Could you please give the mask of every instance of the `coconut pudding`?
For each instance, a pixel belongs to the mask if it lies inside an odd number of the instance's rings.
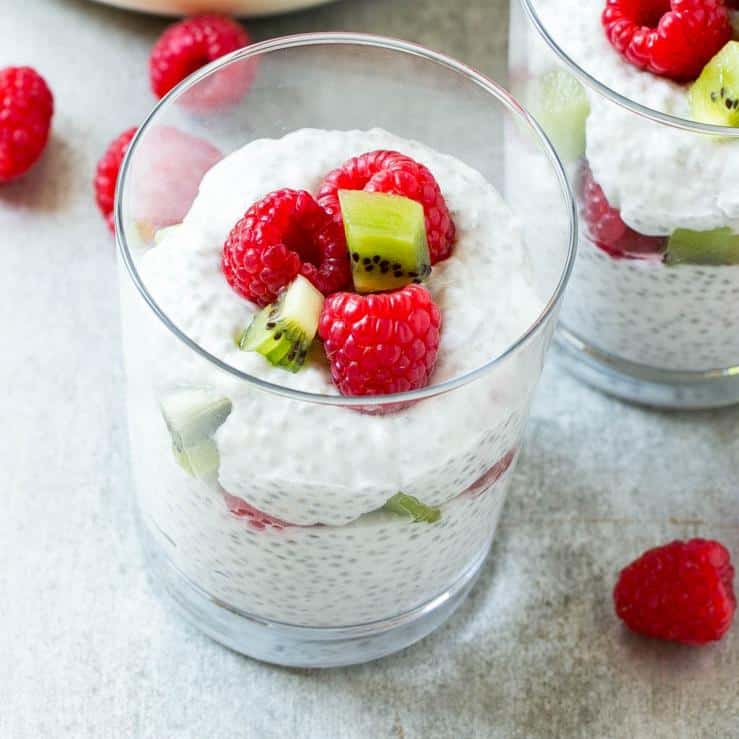
[[[212,357],[175,348],[163,325],[132,289],[124,287],[124,308],[132,318],[124,327],[130,410],[130,433],[141,506],[148,526],[173,565],[199,588],[233,608],[265,619],[306,626],[358,624],[398,615],[434,598],[478,564],[488,549],[511,474],[532,389],[540,371],[543,347],[533,341],[487,375],[452,388],[450,384],[500,355],[528,330],[545,308],[546,294],[536,280],[517,222],[497,191],[476,171],[457,159],[383,131],[332,131],[302,129],[275,140],[255,140],[221,160],[204,177],[194,203],[181,224],[162,231],[136,258],[141,282],[164,315],[184,336]]]
[[[585,344],[621,359],[663,370],[698,372],[729,368],[739,363],[739,314],[730,308],[739,300],[739,140],[688,131],[657,122],[618,105],[592,87],[585,87],[566,72],[536,30],[528,25],[525,63],[512,49],[513,76],[526,63],[527,102],[549,134],[568,168],[580,205],[583,238],[563,312],[563,323]],[[731,127],[739,125],[739,45],[733,40],[732,11],[722,0],[695,0],[689,3],[658,1],[638,3],[612,0],[533,0],[531,4],[550,38],[586,73],[609,89],[635,103],[685,120]]]

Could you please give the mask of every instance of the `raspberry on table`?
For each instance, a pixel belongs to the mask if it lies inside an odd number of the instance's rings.
[[[347,288],[351,280],[350,265],[341,227],[315,200],[307,191],[284,189],[270,193],[249,208],[233,228],[223,247],[222,270],[228,282],[237,293],[263,307],[274,301],[282,290],[300,273],[325,295]]]
[[[630,630],[652,637],[694,645],[700,645],[721,639],[731,626],[736,606],[733,584],[734,571],[728,550],[717,541],[694,539],[689,541],[677,541],[649,550],[621,571],[613,595],[616,612]]]
[[[31,67],[8,67],[0,70],[0,183],[5,183],[15,179],[27,172],[40,157],[47,143],[54,109],[53,96],[44,79]]]
[[[249,526],[254,529],[262,531],[270,528],[276,530],[281,530],[294,525],[269,515],[249,504],[241,498],[232,495],[224,491],[223,492],[224,499],[229,510],[235,517],[245,519]]]
[[[440,339],[441,315],[429,292],[423,286],[412,284],[394,292],[363,295],[345,292],[333,294],[325,301],[319,324],[318,334],[323,340],[333,380],[343,395],[371,395],[399,393],[427,386],[437,358]]]
[[[696,79],[705,65],[732,37],[731,23],[724,0],[606,0],[606,7],[602,15],[602,24],[609,42],[625,59],[638,68],[682,82]]]
[[[116,184],[121,165],[128,147],[137,130],[137,127],[131,127],[118,136],[108,147],[98,163],[93,183],[96,201],[98,207],[105,218],[111,231],[114,231],[114,201]]]
[[[250,43],[250,39],[244,27],[231,18],[216,14],[203,14],[190,17],[168,27],[160,37],[152,49],[149,62],[151,89],[159,99],[192,73],[211,62]],[[232,73],[226,75],[224,71],[223,82],[227,81],[235,87],[239,86]],[[226,94],[233,95],[234,90],[227,94],[226,84],[219,84],[219,96]]]
[[[627,226],[621,218],[619,211],[610,205],[601,187],[594,179],[592,173],[587,164],[583,164],[580,174],[579,188],[581,203],[581,213],[587,227],[588,235],[594,244],[614,258],[643,259],[662,255],[666,246],[666,238],[657,236],[648,236],[641,234]]]
[[[450,256],[455,239],[456,229],[439,186],[433,175],[425,166],[398,152],[386,150],[376,150],[354,157],[326,176],[321,185],[317,199],[319,203],[341,223],[341,216],[338,194],[339,190],[363,190],[404,196],[420,203],[424,209],[427,237],[432,265]]]

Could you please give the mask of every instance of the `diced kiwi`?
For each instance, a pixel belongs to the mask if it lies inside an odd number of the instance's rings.
[[[712,124],[728,126],[739,126],[739,42],[730,41],[707,64],[689,90],[689,100],[691,115],[696,121]]]
[[[347,244],[351,260],[354,285],[357,292],[364,293],[397,289],[413,282],[420,282],[430,274],[431,266],[427,240],[423,207],[420,203],[402,196],[353,190],[339,190],[339,197]]]
[[[219,458],[217,447],[213,439],[213,435],[226,419],[232,410],[231,400],[208,390],[193,388],[176,390],[164,397],[160,403],[162,414],[171,436],[173,452],[178,463],[190,474],[197,477],[204,477],[218,468]]]
[[[694,264],[707,265],[734,265],[739,264],[739,235],[732,233],[731,229],[727,227],[708,231],[699,232],[686,229],[678,229],[669,238],[664,258],[666,265]]]
[[[578,80],[564,70],[556,69],[546,72],[529,83],[526,98],[528,108],[544,130],[562,159],[566,161],[576,161],[585,151],[586,133],[585,129],[586,121],[590,111],[590,106],[585,90]]]
[[[303,365],[317,331],[320,314],[323,306],[324,295],[303,276],[298,276],[279,297],[277,301],[265,307],[256,315],[248,328],[244,331],[239,340],[239,345],[242,350],[260,353],[272,364],[296,373]]]
[[[428,506],[412,496],[399,492],[390,498],[383,507],[383,510],[400,515],[410,517],[415,522],[420,522],[433,523],[437,521],[441,518],[441,512],[439,508]]]

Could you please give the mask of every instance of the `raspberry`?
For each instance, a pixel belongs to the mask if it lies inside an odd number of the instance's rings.
[[[322,209],[308,192],[285,189],[270,193],[253,205],[233,228],[223,247],[222,270],[228,282],[239,294],[263,307],[272,302],[285,287],[300,273],[326,295],[345,288],[350,282],[350,264],[341,229],[332,217]]]
[[[98,163],[93,184],[97,205],[105,218],[111,231],[114,231],[114,219],[113,215],[115,190],[117,180],[122,161],[129,145],[137,130],[135,126],[121,133],[108,147]]]
[[[436,361],[440,338],[441,315],[426,288],[418,285],[409,285],[395,292],[364,295],[344,292],[332,295],[325,301],[319,324],[318,335],[324,340],[333,380],[343,395],[372,395],[398,393],[426,386]]]
[[[133,216],[140,226],[145,225],[154,230],[181,222],[191,206],[197,194],[202,178],[209,169],[222,158],[222,153],[208,141],[167,125],[151,127],[141,141],[136,160],[136,176],[131,179],[132,188],[131,207]]]
[[[723,0],[607,0],[606,7],[602,15],[602,23],[607,37],[612,46],[636,67],[678,81],[689,81],[697,78],[705,65],[733,37],[728,13]]]
[[[395,151],[379,150],[366,153],[351,159],[325,177],[318,194],[318,202],[340,222],[341,216],[338,195],[339,189],[364,190],[405,196],[422,204],[424,208],[427,236],[432,264],[447,258],[451,253],[455,237],[455,227],[438,184],[433,175],[427,168],[408,157]]]
[[[245,29],[240,24],[228,17],[214,14],[204,14],[190,17],[168,27],[160,37],[152,49],[149,62],[151,87],[155,95],[160,98],[191,74],[214,60],[249,44],[250,39]],[[210,95],[211,102],[226,102],[217,98],[233,99],[243,92],[244,87],[234,76],[243,76],[248,70],[246,65],[237,65],[216,74],[211,81],[215,86]],[[196,91],[201,98],[202,88]],[[201,104],[209,101],[200,99]]]
[[[584,163],[580,177],[580,191],[582,203],[582,216],[588,228],[589,236],[593,243],[614,258],[637,259],[646,259],[661,255],[666,246],[666,238],[647,236],[639,233],[627,226],[620,217],[619,211],[610,205],[601,187],[594,179],[588,166]]]
[[[464,491],[474,497],[481,495],[485,492],[507,472],[515,458],[517,450],[513,447],[486,472]]]
[[[249,504],[241,498],[232,495],[224,491],[223,496],[229,511],[238,518],[244,518],[250,527],[257,530],[265,530],[269,528],[280,530],[294,525],[277,518],[272,517]]]
[[[621,571],[613,595],[616,613],[631,630],[651,637],[698,645],[721,639],[730,627],[736,606],[733,584],[734,569],[727,549],[716,541],[695,539],[685,542],[677,541],[649,550]]]
[[[47,143],[54,107],[52,94],[43,78],[31,67],[8,67],[0,71],[0,183],[8,182],[24,174],[40,157]]]

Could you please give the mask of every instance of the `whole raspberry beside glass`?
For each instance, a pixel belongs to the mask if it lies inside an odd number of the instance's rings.
[[[114,204],[116,184],[121,165],[128,147],[136,132],[138,127],[133,127],[126,130],[110,143],[97,165],[93,183],[96,201],[98,207],[105,218],[111,231],[114,231]]]
[[[31,67],[8,67],[0,70],[0,183],[5,183],[15,179],[27,172],[40,157],[47,143],[54,109],[53,96],[44,79]]]
[[[621,571],[613,595],[616,613],[631,630],[651,637],[695,645],[700,645],[721,639],[731,626],[736,606],[733,584],[734,571],[728,550],[719,542],[700,539],[675,542],[649,550]]]
[[[439,186],[433,175],[425,166],[398,152],[385,150],[376,150],[354,157],[326,176],[321,184],[317,198],[319,203],[341,223],[341,214],[338,194],[340,190],[363,190],[403,196],[418,202],[424,207],[427,238],[432,265],[450,256],[456,235],[456,229]]]
[[[601,23],[611,45],[634,66],[677,81],[688,81],[696,79],[705,65],[732,37],[731,23],[724,0],[607,0]]]
[[[151,88],[155,95],[160,98],[191,74],[209,63],[250,43],[250,39],[244,27],[230,17],[214,14],[203,14],[190,17],[168,27],[153,47],[149,62]],[[216,73],[205,83],[201,83],[187,102],[201,106],[229,102],[238,98],[245,90],[252,76],[251,63],[246,63]]]
[[[222,256],[222,270],[229,284],[242,296],[262,307],[274,301],[282,290],[288,286],[298,274],[302,274],[319,290],[326,295],[346,288],[351,282],[350,264],[341,227],[315,200],[308,192],[285,189],[270,193],[249,208],[233,228],[224,244]]]
[[[412,284],[394,292],[363,295],[344,292],[329,296],[325,301],[319,324],[319,336],[323,339],[334,382],[343,395],[373,395],[399,393],[427,386],[436,361],[440,341],[441,315],[429,292],[423,286]]]

